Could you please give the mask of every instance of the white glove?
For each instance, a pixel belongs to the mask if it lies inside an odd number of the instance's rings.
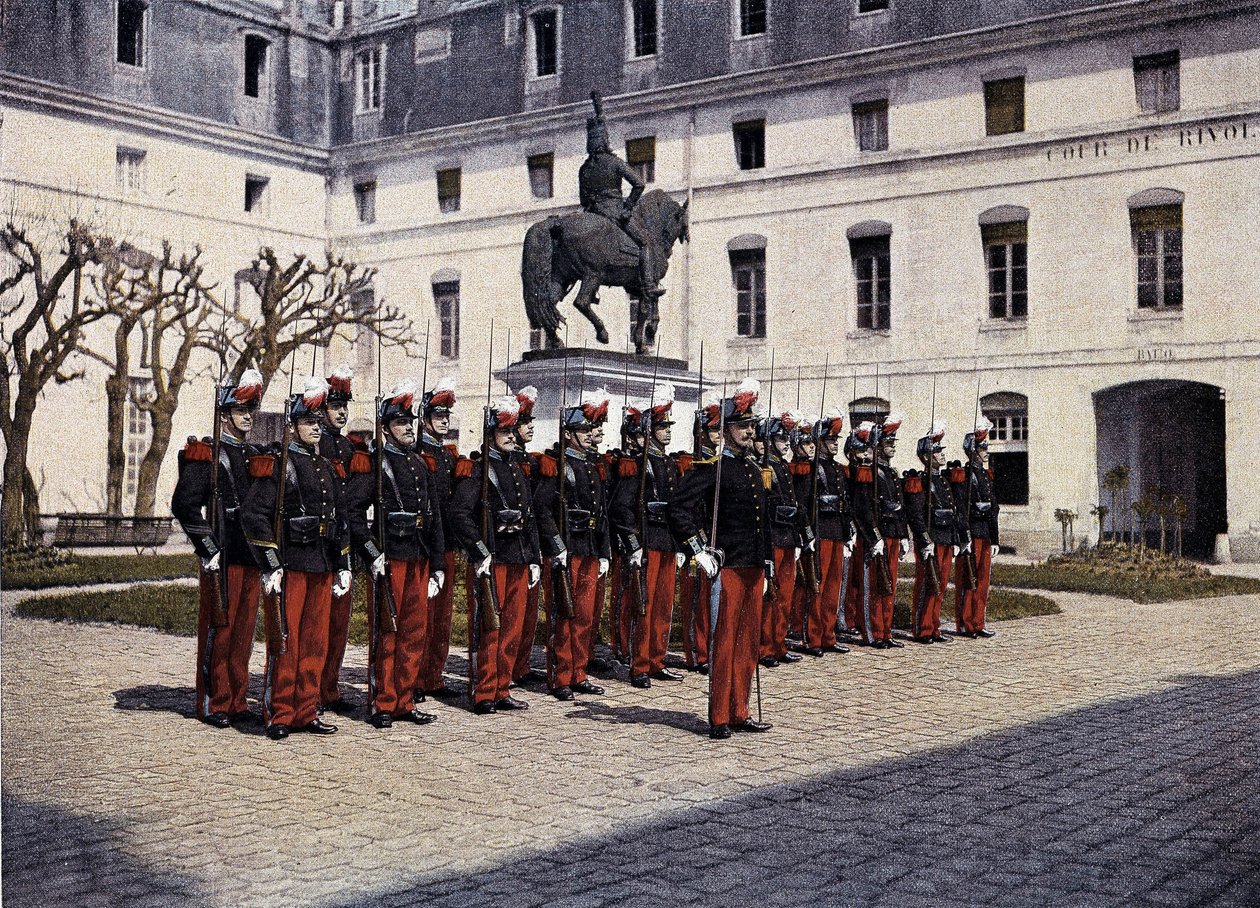
[[[962,547],[961,552],[966,553],[970,553],[972,549],[971,541],[969,541]]]
[[[262,577],[262,586],[264,593],[271,595],[277,595],[281,592],[284,568],[278,568]]]
[[[483,576],[490,573],[492,565],[492,560],[491,556],[487,556],[477,567],[475,572],[477,576]]]
[[[959,545],[953,545],[952,550],[953,556],[957,557],[961,553],[962,549]]]
[[[436,598],[441,589],[441,583],[438,578],[440,574],[435,575],[431,575],[428,584],[428,598],[431,599]]]
[[[337,578],[332,587],[332,592],[335,597],[341,597],[348,593],[350,589],[352,581],[352,573],[348,570],[341,570],[337,572]]]
[[[802,548],[798,545],[795,549],[795,559],[798,560],[800,559],[802,552]]]
[[[598,562],[598,577],[602,578],[607,575],[610,568],[610,560],[605,558],[600,558]]]
[[[883,539],[879,539],[870,551],[870,556],[872,557],[883,556],[885,549]]]
[[[923,548],[921,552],[922,558],[925,560],[932,558],[934,553],[932,545],[928,545]]]
[[[221,559],[221,551],[214,554],[211,558],[202,561],[202,568],[208,573],[213,573],[219,571]]]
[[[816,542],[814,538],[810,538],[805,544],[805,548],[807,551],[814,552],[816,548]]]
[[[431,572],[431,579],[436,579],[439,591],[443,590],[445,583],[445,576],[444,571],[439,570]]]
[[[675,561],[677,569],[682,570],[686,565],[688,556],[684,553],[676,553]]]
[[[530,564],[528,567],[529,578],[528,583],[528,588],[533,589],[539,582],[542,573],[541,566],[537,564]]]
[[[852,556],[854,549],[854,542],[851,540],[843,544],[845,556]]]
[[[911,542],[907,539],[904,538],[900,540],[901,558],[905,558],[909,554],[912,549]]]
[[[373,562],[370,569],[372,574],[379,576],[384,576],[386,569],[386,556],[382,552]]]
[[[995,556],[1001,553],[1001,548],[996,544],[991,544],[991,555]]]
[[[643,565],[643,548],[639,548],[629,555],[627,560],[630,567],[638,569]],[[604,560],[601,558],[601,575],[602,575]]]
[[[553,555],[553,560],[557,566],[563,566],[567,565],[568,559],[568,553],[567,549],[563,549],[554,556]]]
[[[696,563],[699,568],[704,571],[707,576],[711,578],[715,577],[719,569],[718,563],[715,557],[711,554],[707,552],[701,552],[695,556]]]

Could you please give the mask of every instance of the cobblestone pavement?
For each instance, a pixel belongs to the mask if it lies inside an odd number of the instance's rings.
[[[530,712],[482,717],[443,703],[439,724],[378,731],[346,719],[338,736],[271,742],[252,729],[217,731],[190,720],[193,641],[130,628],[68,625],[14,618],[8,593],[3,614],[3,898],[10,906],[526,906],[891,905],[900,906],[1256,906],[1260,894],[1260,596],[1146,606],[1089,596],[1056,595],[1065,613],[1003,625],[993,640],[835,656],[762,671],[764,710],[773,732],[713,743],[703,736],[704,681],[699,675],[641,692],[614,680],[608,695],[565,705],[532,691]],[[346,675],[362,699],[364,652],[355,650]]]

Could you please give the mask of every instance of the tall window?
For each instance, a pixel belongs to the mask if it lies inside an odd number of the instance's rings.
[[[376,221],[376,195],[377,185],[374,180],[357,183],[354,187],[354,193],[358,222],[364,224],[370,224]]]
[[[1178,203],[1134,208],[1130,210],[1132,238],[1137,268],[1137,302],[1140,309],[1180,309],[1183,303],[1182,206]]]
[[[247,175],[245,179],[244,194],[244,211],[254,213],[260,213],[264,211],[269,180],[266,176]]]
[[[1007,223],[983,224],[981,228],[988,275],[989,317],[996,319],[1017,319],[1026,317],[1028,293],[1027,270],[1027,223],[1020,221]]]
[[[860,151],[882,151],[888,149],[888,99],[880,99],[859,103],[853,105],[852,112],[855,136],[857,147]]]
[[[1180,104],[1179,79],[1179,51],[1170,51],[1163,53],[1134,57],[1133,64],[1136,96],[1139,109],[1145,112],[1163,112],[1179,110]]]
[[[138,487],[138,476],[140,465],[149,447],[151,436],[151,422],[147,413],[141,408],[141,403],[149,400],[152,395],[152,379],[133,377],[129,380],[130,388],[127,405],[125,449],[124,507],[128,501],[134,503]]]
[[[856,289],[857,316],[856,323],[858,328],[864,330],[890,330],[891,287],[890,276],[890,235],[883,235],[850,236],[850,249]]]
[[[991,136],[1020,132],[1025,130],[1025,79],[1021,76],[984,82],[984,93],[986,113],[986,134]]]
[[[627,140],[625,148],[627,165],[634,169],[645,183],[652,183],[655,179],[656,136],[648,136]]]
[[[631,26],[633,46],[632,51],[635,58],[651,56],[657,54],[658,38],[657,11],[657,0],[630,0]]]
[[[460,286],[458,280],[437,282],[433,284],[433,293],[439,325],[440,343],[440,355],[453,359],[459,357],[460,317]]]
[[[739,35],[746,36],[764,34],[767,30],[767,10],[768,0],[738,0],[739,6]]]
[[[254,35],[245,35],[244,67],[244,94],[249,97],[259,98],[266,94],[266,82],[267,60],[270,43],[262,37]]]
[[[552,153],[530,155],[527,159],[528,175],[532,194],[534,198],[543,199],[553,198],[554,157]]]
[[[461,206],[461,168],[449,168],[436,171],[437,192],[440,212],[449,213],[459,211]]]
[[[1012,392],[999,392],[987,395],[981,401],[981,411],[994,424],[989,436],[990,466],[994,475],[995,497],[1000,505],[1027,505],[1029,501],[1029,469],[1028,452],[1029,426],[1026,396]]]
[[[144,0],[118,0],[117,7],[116,38],[116,59],[118,63],[136,67],[144,67],[145,31],[148,3]]]
[[[729,254],[733,282],[736,298],[737,322],[737,334],[742,337],[761,338],[766,337],[766,295],[765,248],[752,249],[730,250]]]
[[[557,73],[559,40],[558,31],[558,13],[556,9],[551,8],[538,11],[530,16],[534,55],[533,66],[535,77],[553,76]]]
[[[759,169],[765,167],[765,120],[757,119],[733,124],[733,134],[737,164],[741,170]]]
[[[118,187],[121,193],[128,195],[143,193],[145,184],[146,154],[144,150],[118,146],[116,150],[116,175]]]
[[[376,111],[381,108],[383,93],[384,72],[383,68],[384,52],[383,46],[376,46],[359,51],[355,57],[356,79],[356,111],[360,113]]]

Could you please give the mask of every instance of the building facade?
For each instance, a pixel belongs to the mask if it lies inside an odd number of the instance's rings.
[[[378,270],[375,297],[405,306],[433,335],[429,373],[460,376],[463,424],[474,425],[488,374],[531,346],[520,293],[521,239],[533,221],[575,209],[591,89],[603,92],[614,146],[653,185],[688,203],[691,241],[674,248],[662,304],[659,352],[697,364],[702,341],[709,381],[767,378],[774,353],[777,403],[905,412],[911,439],[935,416],[949,423],[952,457],[978,406],[997,425],[992,450],[1004,501],[1004,540],[1029,553],[1058,548],[1057,509],[1075,510],[1084,529],[1109,468],[1129,464],[1135,495],[1158,490],[1186,501],[1186,550],[1260,559],[1260,498],[1247,490],[1260,465],[1260,201],[1260,3],[926,2],[922,0],[610,0],[303,3],[278,0],[81,0],[9,5],[5,23],[0,176],[20,206],[88,210],[142,241],[200,242],[226,288],[261,245],[315,253],[328,246]],[[84,412],[90,382],[51,392],[39,419]],[[600,310],[618,348],[630,330],[624,294],[606,289]],[[68,506],[90,508],[91,467],[84,463],[84,490],[62,490]],[[572,317],[570,344],[595,343],[586,321]],[[370,350],[325,352],[374,369]],[[385,376],[419,365],[386,353]],[[897,465],[917,466],[906,444]]]

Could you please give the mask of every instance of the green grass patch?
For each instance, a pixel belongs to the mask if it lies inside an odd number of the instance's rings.
[[[129,583],[192,577],[196,575],[198,559],[191,553],[136,556],[132,555],[71,555],[60,550],[40,548],[6,552],[0,565],[1,581],[5,589],[40,589],[58,586],[82,586],[101,583]]]
[[[1057,603],[1048,597],[1023,591],[991,587],[986,613],[986,621],[1004,621],[1044,615],[1060,614],[1061,610]],[[912,587],[907,584],[899,584],[894,609],[894,627],[909,629],[911,625],[912,597]],[[954,620],[954,594],[951,586],[942,605],[942,623]]]

